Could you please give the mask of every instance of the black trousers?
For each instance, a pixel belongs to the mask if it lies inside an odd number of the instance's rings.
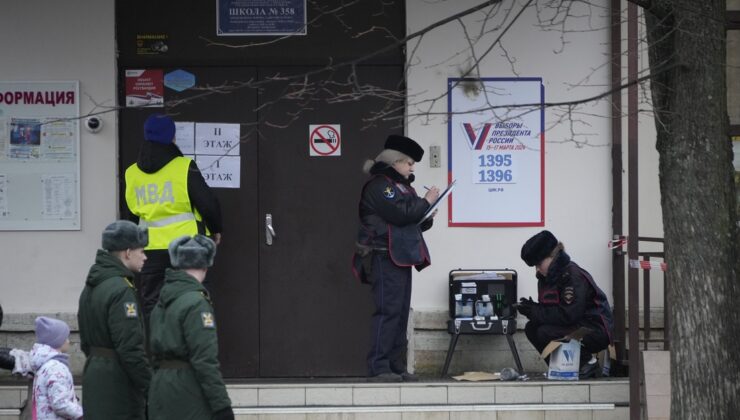
[[[142,309],[146,320],[148,321],[150,315],[157,302],[164,281],[165,269],[171,268],[171,264],[168,251],[166,250],[152,250],[146,251],[147,259],[141,271],[137,277],[137,288]]]
[[[371,275],[373,298],[375,306],[375,311],[372,318],[371,348],[367,358],[368,372],[369,376],[392,372],[399,373],[406,371],[407,329],[411,296],[411,267],[398,267],[391,261],[387,251],[373,254]]]
[[[540,354],[550,341],[559,339],[566,335],[571,333],[576,330],[579,326],[564,326],[545,324],[537,324],[530,320],[525,327],[525,335]],[[592,328],[592,332],[587,335],[581,340],[582,344],[582,348],[580,354],[580,364],[581,366],[589,361],[593,353],[597,353],[607,348],[609,344],[609,338],[602,328]],[[549,356],[545,361],[549,364]]]

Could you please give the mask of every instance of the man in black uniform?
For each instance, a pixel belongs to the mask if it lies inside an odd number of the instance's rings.
[[[359,208],[361,225],[358,233],[357,250],[354,259],[354,273],[363,283],[372,283],[373,297],[376,309],[372,322],[372,345],[367,358],[369,381],[386,381],[393,382],[417,380],[415,376],[407,372],[406,361],[407,339],[406,334],[411,295],[411,267],[421,270],[430,264],[430,256],[421,232],[432,227],[432,218],[421,221],[426,212],[439,196],[438,187],[431,187],[422,199],[411,186],[414,179],[414,164],[422,159],[424,151],[414,140],[402,136],[392,135],[387,138],[383,151],[374,159],[366,162],[364,169],[372,178],[363,187]]]
[[[521,257],[528,266],[536,266],[538,282],[538,303],[530,299],[521,298],[518,311],[530,319],[525,328],[526,336],[540,354],[550,341],[561,338],[584,326],[592,331],[582,339],[582,343],[579,378],[583,379],[600,376],[599,364],[593,355],[607,348],[611,342],[613,327],[613,318],[607,297],[594,281],[590,274],[572,261],[562,245],[551,232],[544,230],[528,240],[521,249]]]

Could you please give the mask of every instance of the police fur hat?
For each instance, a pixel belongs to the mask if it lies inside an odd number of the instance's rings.
[[[168,144],[172,143],[176,133],[176,129],[174,121],[168,116],[161,114],[153,114],[147,118],[144,124],[144,138],[148,141],[163,144]]]
[[[528,266],[535,266],[548,257],[558,244],[558,241],[554,235],[547,230],[543,230],[526,241],[521,250],[521,257]]]
[[[424,149],[415,141],[407,137],[393,134],[388,136],[383,149],[390,149],[398,151],[408,156],[416,162],[420,162],[424,154]]]
[[[169,253],[172,266],[179,269],[194,268],[206,268],[212,266],[216,252],[216,245],[210,238],[199,234],[192,237],[188,236],[183,236],[172,241],[169,246]]]
[[[108,225],[102,233],[102,248],[109,251],[120,251],[128,249],[134,249],[147,247],[148,241],[148,229],[145,227],[140,227],[132,222],[125,220],[118,220]]]

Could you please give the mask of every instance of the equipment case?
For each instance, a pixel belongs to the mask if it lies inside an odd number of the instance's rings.
[[[515,270],[509,269],[457,269],[449,272],[449,310],[448,331],[452,336],[445,363],[441,376],[445,377],[460,334],[492,334],[505,335],[519,372],[523,372],[519,356],[512,337],[517,328],[515,303],[517,299],[517,274]],[[493,316],[478,316],[476,309],[476,302],[483,300],[483,295],[489,295],[493,308]],[[471,313],[469,306],[466,313],[465,306],[471,302],[473,306]],[[455,300],[455,295],[462,295],[459,302]],[[462,312],[460,305],[464,306]]]

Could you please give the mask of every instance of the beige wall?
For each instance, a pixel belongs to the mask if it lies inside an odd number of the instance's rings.
[[[610,104],[606,99],[577,107],[573,131],[567,122],[557,123],[563,109],[547,109],[546,114],[546,135],[545,178],[545,229],[551,230],[565,245],[574,260],[589,271],[611,298],[611,253],[606,246],[611,237],[611,163]],[[546,102],[572,101],[605,92],[610,84],[608,9],[577,4],[574,13],[588,17],[572,20],[564,33],[556,28],[546,33],[537,25],[550,15],[546,8],[539,17],[532,8],[528,9],[502,39],[506,52],[515,62],[512,66],[501,48],[495,48],[481,61],[480,77],[504,77],[531,76],[544,78]],[[447,277],[449,270],[457,268],[514,268],[520,273],[519,294],[523,296],[536,295],[534,272],[521,261],[519,255],[522,242],[543,228],[447,228],[447,208],[443,207],[436,218],[436,226],[425,235],[432,254],[432,266],[414,276],[413,305],[416,311],[447,307]],[[470,50],[460,23],[452,22],[426,35],[417,48],[415,40],[406,48],[410,64],[408,80],[410,100],[407,134],[425,146],[438,145],[442,147],[442,168],[430,168],[426,160],[415,170],[420,183],[444,185],[447,179],[447,128],[444,114],[420,119],[412,115],[423,108],[413,104],[444,94],[448,77],[459,77],[470,61]],[[654,125],[650,114],[640,114],[640,234],[644,236],[662,236]],[[413,33],[442,18],[479,4],[475,0],[440,1],[408,0],[407,5],[407,33]],[[462,19],[469,34],[476,42],[475,51],[478,58],[501,33],[501,19],[495,19],[480,30],[485,15],[480,12]],[[444,113],[447,109],[446,97],[434,104],[432,111]],[[512,6],[512,0],[504,0],[498,15],[508,13]],[[515,1],[507,24],[526,2]],[[573,132],[577,134],[576,140],[588,142],[580,146],[570,140]],[[640,67],[647,67],[647,57],[642,55]],[[642,99],[640,109],[650,108]],[[656,300],[663,293],[654,288]],[[627,181],[624,176],[625,198]],[[627,208],[625,203],[625,233]]]
[[[81,129],[81,230],[65,232],[0,232],[0,286],[3,292],[0,302],[6,312],[76,312],[79,291],[96,249],[101,229],[116,217],[117,202],[116,113],[104,114],[105,129],[94,135]],[[114,24],[114,4],[112,0],[57,2],[47,0],[5,1],[0,19],[0,48],[2,80],[80,80],[81,113],[93,110],[94,102],[114,106],[116,94]],[[589,144],[579,147],[567,140],[572,135],[567,124],[557,124],[546,132],[546,228],[552,230],[565,244],[574,259],[591,272],[605,291],[611,291],[611,255],[605,245],[611,236],[611,176],[609,103],[604,100],[581,107],[576,133]],[[588,10],[589,19],[579,19],[564,37],[567,44],[561,49],[559,32],[543,32],[536,26],[537,18],[530,9],[503,39],[506,50],[517,62],[512,66],[497,47],[482,62],[481,77],[539,76],[544,78],[547,102],[573,100],[600,93],[609,82],[607,10],[594,7]],[[461,267],[510,267],[520,272],[520,295],[535,295],[533,271],[519,260],[520,245],[540,228],[447,228],[447,210],[444,206],[437,217],[437,226],[427,234],[434,265],[415,276],[413,303],[417,310],[446,308],[447,302],[447,271]],[[414,53],[415,41],[408,46],[407,55],[414,54],[408,76],[409,114],[419,110],[415,103],[444,93],[447,77],[458,77],[467,60],[463,52],[468,46],[459,23],[452,22],[425,36]],[[640,115],[640,171],[641,235],[662,236],[654,128],[650,115]],[[447,146],[446,120],[442,115],[428,119],[408,118],[408,134],[426,146],[442,146],[442,168],[429,168],[427,159],[416,169],[421,184],[446,184]],[[479,3],[474,0],[437,1],[407,0],[407,33],[412,33],[441,18]],[[476,45],[476,53],[480,56],[501,31],[487,25],[488,32]],[[479,34],[483,15],[479,13],[464,19],[472,36]],[[558,119],[557,110],[547,110],[546,126]],[[446,112],[446,98],[434,104],[433,111]],[[511,0],[503,1],[503,12],[512,6]],[[509,19],[519,11],[519,1]],[[647,66],[643,55],[640,67]]]
[[[81,231],[56,231],[0,232],[0,287],[2,291],[0,301],[6,313],[31,312],[76,312],[77,300],[99,241],[101,229],[116,217],[117,204],[116,113],[102,115],[105,125],[101,132],[92,134],[80,129]],[[49,0],[12,0],[3,2],[0,17],[0,79],[7,81],[46,80],[80,80],[80,113],[93,111],[94,102],[108,106],[115,105],[116,85],[113,0],[79,0],[62,2]]]

